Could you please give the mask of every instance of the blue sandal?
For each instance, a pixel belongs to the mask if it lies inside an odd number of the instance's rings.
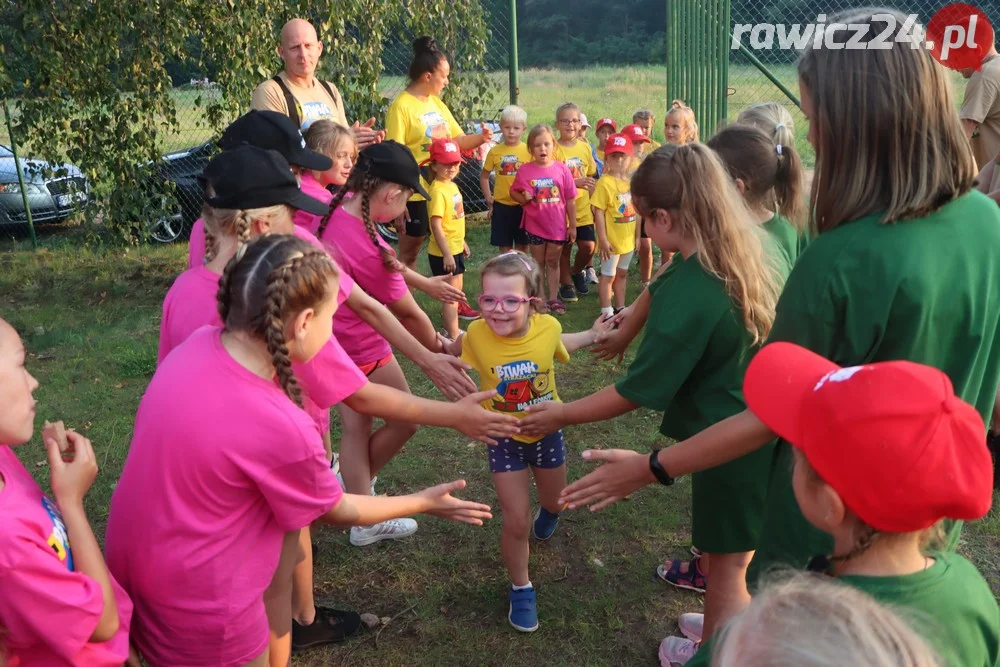
[[[700,570],[700,558],[694,558],[689,561],[678,559],[671,560],[668,567],[667,561],[657,567],[656,572],[657,576],[664,581],[678,588],[704,593],[707,583],[707,576]],[[682,564],[686,562],[688,566],[686,572],[681,571]]]

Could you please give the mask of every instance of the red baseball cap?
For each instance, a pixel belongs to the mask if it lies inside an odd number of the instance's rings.
[[[447,164],[464,163],[465,161],[462,157],[461,150],[456,142],[452,139],[441,138],[433,140],[429,148],[429,158],[421,164],[426,164],[432,161],[442,164]]]
[[[616,153],[622,153],[631,156],[633,152],[633,144],[631,139],[625,134],[611,134],[608,138],[605,144],[604,151],[606,156]]]
[[[629,137],[633,143],[645,143],[650,141],[649,137],[647,137],[641,127],[635,124],[629,124],[622,129],[621,134]]]
[[[611,127],[613,132],[617,132],[617,125],[615,121],[611,118],[606,117],[598,120],[595,127],[595,132],[600,130],[603,126],[607,125]]]
[[[744,392],[748,408],[771,429],[802,452],[819,476],[834,488],[857,517],[880,532],[915,532],[926,528],[945,518],[968,520],[980,519],[989,511],[992,499],[992,466],[983,421],[976,409],[955,396],[950,378],[937,369],[907,361],[894,361],[842,368],[815,353],[793,344],[778,342],[763,347],[750,364],[744,380]]]

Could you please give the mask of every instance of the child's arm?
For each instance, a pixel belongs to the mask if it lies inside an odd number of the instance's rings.
[[[98,468],[96,458],[89,439],[69,430],[65,435],[67,443],[59,443],[53,435],[44,435],[50,468],[50,485],[66,527],[68,540],[72,546],[75,570],[89,577],[99,585],[102,592],[103,606],[100,618],[90,638],[94,642],[103,642],[112,638],[119,630],[119,615],[110,576],[99,545],[90,526],[83,505],[84,496],[96,477]],[[73,451],[72,458],[65,461],[61,451]]]
[[[446,237],[443,230],[442,222],[442,218],[438,216],[433,216],[430,221],[431,230],[435,240],[442,253],[443,263],[444,269],[450,272],[455,270],[456,264],[448,246]]]
[[[989,195],[996,164],[996,160],[994,159],[988,161],[977,177],[977,188],[983,193]]]
[[[469,501],[464,501],[451,496],[452,492],[466,487],[464,479],[425,489],[417,493],[400,496],[375,496],[351,494],[344,494],[338,503],[319,519],[323,522],[339,526],[370,525],[395,518],[404,517],[419,513],[427,514],[473,525],[482,525],[482,520],[492,518],[489,506]]]
[[[480,404],[496,395],[495,391],[473,393],[454,403],[428,400],[394,388],[368,381],[356,392],[344,400],[345,404],[356,412],[389,420],[452,428],[468,436],[491,445],[497,444],[493,437],[508,438],[519,433],[518,420],[514,417],[485,410]]]
[[[570,243],[575,242],[577,230],[576,227],[576,209],[575,200],[571,199],[566,202],[566,206],[568,227],[568,239]]]
[[[355,285],[346,302],[353,312],[384,336],[389,343],[417,365],[424,372],[449,400],[458,400],[476,390],[476,385],[465,372],[467,365],[447,354],[428,317],[416,304],[409,292],[388,308],[384,306]],[[394,315],[399,302],[407,302],[399,308],[401,314]]]
[[[607,327],[603,317],[599,315],[590,329],[584,331],[572,333],[561,333],[561,340],[569,355],[578,350],[591,346],[596,342],[599,334],[604,331]]]
[[[527,407],[528,415],[521,420],[520,425],[521,433],[527,435],[542,435],[553,432],[567,426],[609,420],[641,407],[620,395],[616,387],[612,385],[586,397],[569,403],[547,402]]]
[[[512,186],[510,193],[512,198],[521,205],[524,206],[528,205],[533,199],[533,195],[530,190],[516,189]]]
[[[455,302],[467,302],[466,297],[463,291],[447,283],[448,276],[427,277],[404,266],[403,273],[404,280],[409,287],[423,292],[435,300],[448,303]]]
[[[489,180],[491,172],[483,169],[480,174],[480,187],[488,207],[488,219],[491,219],[494,201],[490,186]]]
[[[598,246],[599,258],[603,262],[607,261],[612,254],[610,244],[607,238],[605,213],[603,209],[596,207],[592,207],[595,223],[595,227],[598,238]]]

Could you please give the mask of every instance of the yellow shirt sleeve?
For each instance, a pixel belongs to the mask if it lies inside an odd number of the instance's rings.
[[[409,127],[409,117],[406,111],[406,106],[402,97],[398,96],[392,103],[387,112],[385,123],[386,139],[392,140],[407,146],[407,135]]]
[[[602,176],[598,181],[591,199],[592,206],[600,210],[606,211],[611,199],[611,190],[610,177]]]
[[[492,172],[496,169],[502,144],[498,144],[490,149],[483,163],[483,171]]]
[[[442,218],[442,223],[447,222],[448,212],[451,204],[450,199],[444,188],[432,185],[430,193],[431,197],[428,208],[428,214],[430,218],[438,217]]]

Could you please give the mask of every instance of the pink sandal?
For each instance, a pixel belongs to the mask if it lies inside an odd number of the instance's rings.
[[[562,301],[555,299],[547,302],[547,306],[552,313],[558,315],[564,314],[566,312],[566,308]]]

